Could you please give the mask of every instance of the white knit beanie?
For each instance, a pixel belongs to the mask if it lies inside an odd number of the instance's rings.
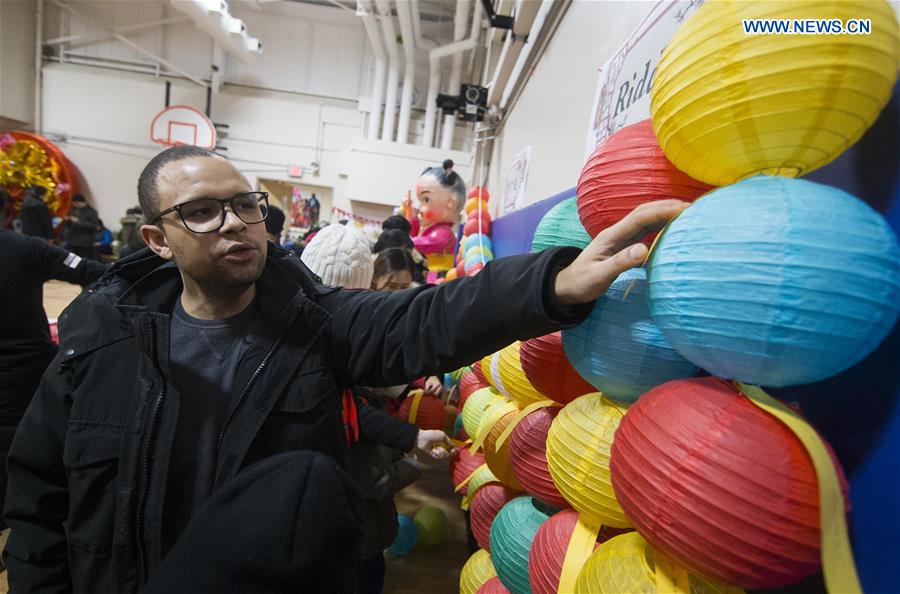
[[[374,270],[370,244],[362,231],[346,225],[332,224],[320,230],[302,252],[301,259],[312,271],[321,277],[324,284],[352,289],[366,289],[370,288]]]

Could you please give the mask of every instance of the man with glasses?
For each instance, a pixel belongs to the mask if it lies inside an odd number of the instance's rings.
[[[460,367],[510,343],[577,324],[588,316],[593,302],[624,269],[640,264],[647,250],[638,240],[677,214],[686,205],[673,200],[640,207],[584,250],[557,248],[539,254],[497,259],[475,278],[395,292],[347,291],[323,285],[298,259],[265,240],[266,194],[254,191],[228,160],[197,147],[174,147],[159,154],[147,166],[139,179],[139,197],[147,222],[140,230],[148,248],[117,262],[91,291],[76,300],[60,319],[61,347],[17,433],[9,460],[10,485],[5,516],[13,531],[6,550],[12,590],[134,591],[145,584],[204,500],[249,465],[282,452],[309,449],[342,462],[350,432],[342,405],[342,391],[350,385],[386,386]],[[393,437],[398,448],[431,450],[438,458],[447,452],[431,436],[399,429]],[[348,566],[346,587],[353,588],[353,568]]]

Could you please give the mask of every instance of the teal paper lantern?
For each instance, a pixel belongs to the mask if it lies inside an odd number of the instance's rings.
[[[523,496],[514,499],[505,505],[496,516],[490,530],[490,544],[493,563],[501,582],[514,594],[531,594],[528,569],[530,548],[540,526],[550,517],[536,508],[531,497]]]
[[[863,202],[840,190],[804,180],[758,176],[716,190],[684,211],[664,233],[650,260],[649,290],[651,315],[668,340],[682,355],[714,375],[753,384],[780,387],[824,380],[852,366],[874,350],[892,328],[900,310],[900,250],[897,239],[883,218]]]
[[[562,342],[565,353],[575,369],[583,378],[609,398],[629,403],[636,401],[643,393],[667,381],[692,377],[697,371],[697,367],[681,355],[666,339],[651,318],[645,269],[632,269],[621,274],[612,284],[605,295],[598,299],[590,317],[579,326],[562,331]]]
[[[537,253],[551,247],[564,246],[572,246],[583,248],[590,244],[592,238],[585,229],[579,217],[576,197],[572,197],[562,201],[547,212],[537,226],[532,241],[531,253]]]
[[[389,546],[388,551],[391,555],[398,557],[407,555],[413,548],[417,542],[418,534],[418,529],[413,519],[405,515],[397,515],[398,526],[398,530],[393,543]]]

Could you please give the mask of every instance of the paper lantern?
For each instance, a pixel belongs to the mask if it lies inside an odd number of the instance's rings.
[[[421,429],[438,429],[443,430],[446,424],[447,414],[442,400],[434,396],[427,394],[423,394],[418,399],[418,406],[415,412],[415,418],[412,420],[412,407],[416,402],[416,398],[412,393],[405,398],[400,407],[398,414],[400,418],[416,425]]]
[[[474,371],[467,373],[460,377],[458,386],[459,394],[459,409],[463,411],[468,398],[476,391],[490,386],[486,381],[479,377],[478,373]]]
[[[472,266],[466,270],[466,277],[472,277],[476,275],[484,269],[485,265],[480,263],[477,263]]]
[[[467,215],[471,214],[473,211],[476,212],[480,210],[483,211],[488,211],[488,205],[486,200],[480,200],[475,197],[471,198],[468,198],[464,206],[464,209]]]
[[[621,220],[638,205],[658,200],[676,198],[691,202],[712,188],[708,185],[696,180],[678,170],[665,156],[659,146],[649,120],[644,120],[621,129],[609,137],[595,149],[582,170],[577,187],[577,206],[580,219],[587,231],[592,237]],[[656,234],[651,233],[644,240],[649,246]]]
[[[490,200],[490,194],[487,188],[482,186],[475,186],[468,190],[467,198],[479,198],[486,202]]]
[[[477,436],[482,422],[488,409],[497,399],[504,400],[506,399],[493,388],[483,388],[473,393],[468,400],[463,411],[463,423],[467,433],[474,438]]]
[[[458,414],[455,419],[453,427],[451,432],[451,436],[459,440],[464,441],[470,438],[465,431],[463,424],[463,418],[462,414]]]
[[[569,544],[579,517],[578,511],[570,510],[565,510],[551,516],[538,530],[531,547],[529,558],[529,579],[533,594],[558,594],[560,577]],[[621,592],[631,592],[629,589]]]
[[[649,283],[650,308],[653,318],[669,342],[685,357],[714,375],[751,384],[779,387],[818,381],[846,370],[874,350],[892,328],[900,311],[900,251],[895,234],[877,212],[843,191],[803,180],[758,176],[715,191],[674,219],[651,256]]]
[[[501,483],[519,491],[524,490],[513,470],[509,455],[510,440],[506,440],[498,450],[496,446],[496,442],[505,429],[516,417],[519,411],[514,407],[510,407],[508,412],[503,415],[491,428],[484,442],[485,459],[488,466]]]
[[[533,506],[530,496],[516,497],[502,508],[495,518],[490,533],[492,558],[497,574],[505,586],[515,594],[531,593],[528,572],[528,559],[532,542],[539,528],[550,517]]]
[[[520,342],[516,341],[503,349],[498,353],[497,371],[508,396],[522,408],[534,402],[548,399],[531,384],[521,366],[519,355],[520,347]]]
[[[431,506],[425,506],[416,513],[413,519],[415,524],[418,529],[418,542],[425,546],[434,546],[440,544],[446,539],[447,533],[447,517],[443,510],[439,508]]]
[[[486,581],[478,590],[476,594],[510,594],[510,592],[503,584],[499,577],[495,576]]]
[[[625,528],[631,525],[618,502],[610,480],[609,459],[614,435],[626,410],[625,406],[604,398],[600,394],[592,393],[578,398],[564,407],[553,421],[548,433],[546,454],[550,473],[559,491],[574,509],[611,527]]]
[[[711,2],[700,7],[679,29],[662,55],[654,77],[651,98],[653,126],[663,150],[679,169],[698,179],[718,185],[729,184],[756,173],[796,177],[827,164],[855,142],[874,121],[890,97],[897,74],[900,51],[897,16],[887,2],[864,0],[817,1]],[[740,25],[744,19],[871,19],[871,34],[855,35],[747,34]]]
[[[462,278],[466,276],[465,270],[464,265],[465,267],[465,259],[460,258],[457,262],[455,267],[456,273],[457,278]]]
[[[485,463],[484,454],[480,452],[472,454],[469,447],[464,446],[458,450],[451,460],[451,476],[454,487],[458,486],[464,480],[470,476],[474,471]],[[460,491],[464,496],[468,491],[466,486]]]
[[[632,406],[621,423],[613,445],[612,480],[621,505],[636,528],[654,547],[699,573],[750,589],[780,588],[815,573],[820,566],[819,495],[815,469],[799,438],[784,424],[736,392],[725,380],[708,377],[669,382],[652,390]]]
[[[464,225],[463,230],[463,235],[470,235],[478,233],[490,234],[491,228],[491,220],[486,211],[482,211],[480,215],[473,213],[467,220]]]
[[[635,592],[654,593],[658,592],[656,577],[655,551],[637,532],[630,532],[611,539],[590,556],[579,574],[575,584],[575,592],[579,594],[620,594],[626,592]]]
[[[669,380],[691,377],[697,372],[697,367],[681,355],[666,339],[651,317],[650,312],[646,271],[640,268],[626,271],[615,280],[605,294],[599,298],[589,318],[579,326],[562,331],[562,341],[565,353],[577,372],[607,397],[624,402],[633,402],[648,390]]]
[[[463,237],[460,243],[463,253],[468,249],[474,246],[481,246],[489,249],[493,249],[492,241],[488,235],[481,233],[477,233]]]
[[[445,417],[444,432],[451,435],[456,424],[456,419],[458,418],[459,414],[457,407],[447,403],[444,407],[446,415]]]
[[[465,258],[464,269],[467,275],[471,276],[478,273],[492,259],[483,254],[474,254]]]
[[[472,533],[480,548],[490,551],[490,529],[496,516],[505,504],[522,494],[522,492],[498,483],[493,483],[485,485],[478,489],[471,501],[470,508],[470,521]]]
[[[393,542],[388,548],[388,552],[395,557],[406,556],[416,544],[418,536],[418,529],[413,519],[405,515],[397,515],[398,526],[398,530]]]
[[[467,561],[463,567],[460,576],[459,590],[460,594],[476,594],[479,588],[487,581],[491,578],[496,576],[496,572],[493,565],[490,554],[482,549],[478,549]]]
[[[481,465],[474,473],[467,486],[467,496],[472,499],[482,487],[494,483],[499,483],[497,478],[487,465]],[[468,508],[464,501],[463,510]]]
[[[596,391],[594,387],[582,378],[571,364],[563,349],[561,333],[555,332],[550,334],[523,341],[520,346],[520,364],[528,379],[538,392],[559,403],[565,404],[582,395]]]
[[[534,232],[531,247],[531,253],[537,253],[551,247],[568,246],[583,248],[590,244],[592,239],[585,229],[578,215],[576,197],[571,197],[564,200],[549,210],[542,218]]]
[[[490,385],[489,381],[484,373],[482,365],[482,360],[479,360],[471,365],[471,370],[482,383],[486,385]]]
[[[481,256],[485,261],[489,261],[494,258],[493,254],[490,248],[475,245],[470,247],[466,252],[465,257],[466,260],[475,256]]]
[[[558,490],[549,472],[546,454],[546,442],[551,423],[561,409],[557,407],[547,407],[531,412],[518,423],[509,438],[509,459],[515,476],[526,492],[541,501],[557,508],[568,508],[569,504]]]
[[[445,274],[444,280],[449,281],[454,280],[458,278],[458,273],[456,269],[457,268],[450,268]]]

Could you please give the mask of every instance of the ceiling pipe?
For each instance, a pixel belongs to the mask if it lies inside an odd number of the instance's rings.
[[[384,115],[381,139],[388,142],[393,141],[394,129],[397,110],[397,92],[399,81],[399,66],[400,58],[396,41],[396,32],[394,28],[389,0],[375,0],[379,15],[378,18],[382,28],[384,40],[388,55],[388,73]]]
[[[469,12],[469,0],[457,0],[454,22],[454,41],[458,42],[465,39],[467,19]],[[459,91],[461,77],[462,59],[462,51],[452,56],[451,72],[448,86],[446,90],[447,94],[456,95]],[[450,150],[452,146],[453,135],[455,127],[455,113],[443,115],[443,126],[440,145],[442,150]]]
[[[412,9],[411,3],[404,0],[398,0],[396,4],[399,20],[405,58],[405,66],[398,124],[397,143],[408,143],[409,127],[411,116],[412,97],[414,88],[416,61],[416,48]]]
[[[414,38],[415,38],[415,45],[419,48],[430,50],[438,47],[438,43],[432,39],[423,37],[421,33],[421,17],[420,17],[418,0],[409,0],[409,7],[412,13]],[[401,0],[402,4],[405,0]]]
[[[519,0],[516,5],[514,26],[512,32],[507,32],[507,40],[504,45],[505,50],[495,69],[490,86],[488,105],[498,105],[516,62],[524,46],[530,39],[528,38],[529,32],[538,12],[547,0],[540,2],[528,0]]]
[[[536,43],[540,34],[542,28],[553,5],[553,0],[543,0],[532,24],[528,34],[528,40],[518,57],[508,80],[503,91],[500,101],[499,106],[501,110],[505,109],[508,101],[519,79],[530,54]]]
[[[366,134],[366,138],[373,140],[377,138],[381,119],[381,104],[383,100],[386,69],[386,57],[379,26],[375,17],[371,0],[358,0],[359,14],[360,14],[375,56],[375,71],[372,84],[370,115]]]
[[[252,63],[261,54],[262,50],[259,40],[248,35],[246,27],[241,19],[235,18],[229,13],[227,3],[223,0],[171,0],[171,4],[180,12],[190,17],[198,27],[209,35],[226,51],[245,63]]]
[[[440,60],[445,57],[473,49],[476,45],[481,26],[483,10],[481,3],[477,1],[474,8],[471,32],[469,38],[462,41],[455,42],[432,49],[429,53],[429,62],[430,72],[425,121],[425,131],[421,145],[429,147],[433,145],[433,140],[435,125],[436,103],[440,81]]]

